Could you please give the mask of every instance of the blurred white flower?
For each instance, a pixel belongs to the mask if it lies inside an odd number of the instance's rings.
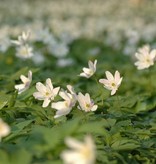
[[[121,83],[123,78],[121,76],[120,78],[120,73],[117,71],[116,71],[114,76],[108,71],[105,72],[107,79],[100,79],[99,82],[103,84],[106,89],[111,90],[111,95],[114,95],[118,89]]]
[[[7,136],[10,132],[10,126],[9,128],[8,124],[6,124],[0,117],[0,142],[2,138],[3,137]]]
[[[45,60],[44,56],[41,52],[37,51],[33,53],[35,54],[32,56],[32,61],[33,59],[34,64],[38,65],[42,64]]]
[[[15,85],[15,89],[19,90],[18,91],[18,94],[20,94],[25,91],[29,88],[32,81],[32,73],[30,70],[28,73],[28,77],[27,77],[23,75],[20,76],[20,78],[23,83],[21,84]]]
[[[43,104],[42,107],[47,107],[52,100],[54,100],[54,99],[57,95],[60,89],[60,87],[53,88],[53,86],[50,78],[49,77],[46,81],[46,85],[45,85],[40,82],[36,83],[36,88],[38,91],[39,92],[35,92],[34,91],[33,96],[36,98],[34,99],[43,100]]]
[[[123,53],[126,55],[130,55],[134,54],[136,49],[136,45],[132,45],[126,44],[123,49]]]
[[[96,105],[94,105],[94,103],[92,99],[91,99],[89,94],[87,93],[84,95],[80,92],[77,97],[78,103],[79,101],[79,106],[77,107],[81,110],[84,110],[85,112],[96,111],[98,106]]]
[[[59,67],[63,67],[70,66],[74,64],[74,60],[71,58],[60,58],[59,60],[58,58],[57,64]]]
[[[64,150],[61,154],[61,157],[64,163],[67,164],[94,164],[96,159],[96,148],[93,139],[92,140],[91,136],[86,136],[84,140],[84,143],[69,137],[65,139],[65,142],[68,147],[72,149],[68,150]]]
[[[57,118],[61,116],[66,115],[71,112],[72,107],[74,107],[77,100],[77,97],[75,92],[72,86],[71,85],[67,85],[67,89],[71,92],[69,94],[67,91],[63,91],[59,92],[60,98],[61,96],[64,100],[65,101],[61,101],[54,103],[53,102],[51,107],[57,110],[56,115],[55,114],[54,118]]]
[[[79,76],[80,76],[84,77],[89,78],[96,72],[96,68],[97,60],[95,60],[94,63],[91,61],[88,62],[89,68],[84,67],[83,70],[82,74],[81,72]]]
[[[41,41],[45,44],[49,44],[52,45],[56,43],[56,42],[55,38],[49,30],[49,28],[44,28],[46,29],[41,29],[37,31],[36,35],[36,39],[37,41]]]
[[[64,43],[58,43],[50,45],[49,49],[52,54],[53,55],[58,58],[61,58],[66,56],[69,52],[69,47]]]
[[[137,50],[139,51],[136,53],[135,54],[135,55],[138,61],[136,62],[135,63],[135,64],[139,70],[143,69],[148,68],[153,65],[154,65],[154,63],[156,55],[156,49],[154,49],[150,51],[150,49],[149,45],[146,45],[141,48]]]
[[[18,40],[11,40],[12,44],[13,42],[14,44],[19,46],[24,45],[27,43],[28,39],[30,36],[30,31],[26,31],[28,32],[22,32],[22,35],[18,36]]]
[[[32,57],[33,55],[33,50],[31,46],[30,48],[30,46],[26,44],[27,45],[21,46],[20,45],[17,49],[16,56],[23,59],[27,59]]]
[[[72,33],[66,32],[62,32],[59,37],[62,42],[68,45],[69,44],[74,40],[74,37],[70,34]]]
[[[7,37],[0,39],[0,51],[5,52],[7,51],[11,44],[10,41],[11,40]]]

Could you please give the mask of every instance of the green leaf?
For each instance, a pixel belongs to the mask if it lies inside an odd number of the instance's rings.
[[[10,164],[30,164],[32,159],[32,155],[27,151],[23,149],[16,151],[10,155]]]
[[[6,105],[7,105],[8,102],[10,98],[10,95],[6,95],[5,93],[1,92],[0,93],[0,109],[1,109]]]

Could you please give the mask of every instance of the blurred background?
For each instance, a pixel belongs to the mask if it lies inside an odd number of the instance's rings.
[[[41,41],[48,46],[48,50],[53,53],[55,57],[65,56],[69,51],[68,45],[75,40],[82,38],[99,41],[103,44],[109,46],[113,49],[121,51],[123,54],[128,55],[134,54],[138,46],[149,43],[152,47],[156,47],[155,41],[156,41],[156,2],[155,0],[32,0],[1,0],[0,3],[0,49],[1,53],[5,53],[11,45],[10,38],[16,38],[24,31],[31,30],[31,42]],[[56,44],[54,37],[62,41]],[[98,51],[98,48],[93,51]],[[55,42],[55,47],[54,44],[51,42]]]

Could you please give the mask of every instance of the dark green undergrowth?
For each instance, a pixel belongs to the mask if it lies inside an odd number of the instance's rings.
[[[15,52],[14,48],[10,48],[5,54],[0,54],[0,116],[4,121],[8,123],[11,128],[11,134],[4,138],[0,144],[0,164],[57,164],[61,163],[60,154],[66,147],[64,143],[65,137],[70,136],[80,140],[87,134],[91,134],[96,145],[96,163],[122,164],[142,164],[156,164],[156,85],[155,81],[156,77],[156,66],[151,67],[149,70],[137,70],[131,57],[125,55],[106,46],[99,42],[85,39],[80,39],[70,44],[70,53],[67,55],[74,60],[74,65],[63,68],[58,67],[56,64],[57,59],[50,55],[46,54],[44,63],[39,66],[35,66],[31,60],[22,61],[14,56]],[[51,78],[55,86],[60,86],[65,89],[67,84],[73,85],[76,92],[89,93],[98,107],[97,111],[88,113],[83,112],[75,107],[69,115],[54,119],[55,110],[49,107],[42,108],[42,102],[35,100],[32,95],[35,90],[35,84],[39,81],[44,82],[46,78]],[[103,88],[102,85],[96,83],[100,78],[104,78],[107,70],[113,73],[118,70],[123,78],[121,85],[115,96],[110,96],[110,92]],[[27,75],[28,70],[32,70],[33,74],[33,80],[29,89],[18,96],[13,86],[20,83],[19,78],[21,74]],[[93,61],[97,58],[97,70],[95,75],[89,79],[83,78],[78,76],[82,70],[87,65],[88,59]],[[89,50],[97,47],[101,48],[97,55],[93,55],[89,54]]]

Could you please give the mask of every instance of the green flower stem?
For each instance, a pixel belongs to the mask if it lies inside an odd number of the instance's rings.
[[[94,79],[100,91],[100,93],[99,91],[102,103],[102,107],[104,103],[103,92],[103,87],[101,90],[101,86],[98,81],[95,75],[94,74]]]
[[[121,108],[119,96],[118,95],[116,96],[117,98],[118,109],[120,109]]]

